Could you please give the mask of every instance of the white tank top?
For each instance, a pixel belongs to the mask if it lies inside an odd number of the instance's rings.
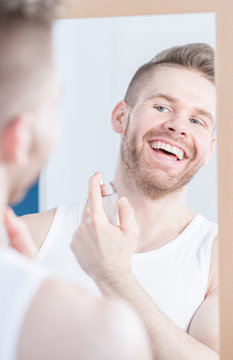
[[[207,220],[202,216],[198,214],[178,237],[156,250],[144,253],[139,253],[134,255],[132,261],[132,270],[135,276],[143,288],[153,299],[159,308],[175,323],[186,332],[193,316],[205,297],[207,289],[212,243],[217,231],[217,225]],[[83,204],[73,204],[71,205],[61,206],[57,209],[49,232],[41,248],[37,258],[39,262],[56,271],[56,273],[64,279],[73,281],[96,293],[100,293],[93,280],[81,269],[69,247],[73,233],[79,224],[82,211]]]
[[[19,336],[25,315],[35,294],[38,290],[46,276],[46,272],[13,250],[7,247],[3,247],[0,251],[0,360],[16,360]]]

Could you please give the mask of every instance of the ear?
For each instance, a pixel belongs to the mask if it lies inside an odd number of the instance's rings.
[[[115,132],[119,134],[123,134],[125,130],[128,120],[129,108],[128,104],[124,101],[120,101],[115,107],[112,112],[112,127],[114,131]]]
[[[17,166],[23,167],[28,164],[29,160],[29,153],[31,141],[31,134],[28,116],[26,115],[21,115],[16,117],[10,121],[9,125],[7,125],[3,131],[2,136],[2,161],[13,164]]]
[[[211,141],[210,142],[209,154],[207,156],[203,165],[207,165],[209,161],[209,160],[214,148],[214,145],[216,138],[212,137]]]

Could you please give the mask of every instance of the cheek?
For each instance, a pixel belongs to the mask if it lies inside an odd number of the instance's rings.
[[[149,117],[144,115],[145,116],[138,116],[131,120],[130,124],[129,125],[129,132],[132,133],[136,134],[136,135],[138,139],[142,139],[143,136],[155,126],[155,122],[150,118]]]
[[[52,149],[57,142],[60,136],[60,125],[56,119],[55,118],[54,109],[51,109],[50,111],[44,114],[43,121],[42,120],[43,126],[42,124],[41,130],[42,136],[43,136],[49,150]]]
[[[211,144],[209,137],[207,140],[206,136],[198,136],[196,142],[196,146],[197,152],[201,155],[206,157],[209,156],[210,152]]]
[[[54,120],[52,128],[54,130],[51,132],[50,139],[50,146],[53,147],[59,142],[61,132],[60,125],[57,120],[56,122],[55,120]]]
[[[47,126],[40,126],[40,128],[36,136],[37,148],[40,155],[42,162],[47,161],[47,159],[51,152],[56,142],[57,138],[57,131],[55,126],[48,125],[48,123],[47,122]]]

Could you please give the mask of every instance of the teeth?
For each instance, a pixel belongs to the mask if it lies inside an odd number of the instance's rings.
[[[180,149],[174,146],[172,146],[163,142],[159,141],[154,141],[156,142],[151,143],[151,147],[154,149],[162,149],[169,152],[174,154],[180,160],[182,160],[184,157],[184,152]]]
[[[170,149],[171,151],[171,146],[167,144],[165,147],[165,150],[171,152]]]

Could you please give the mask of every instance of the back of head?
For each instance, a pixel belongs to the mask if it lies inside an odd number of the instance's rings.
[[[0,0],[0,15],[1,21],[5,21],[11,17],[13,17],[20,19],[29,20],[33,20],[36,22],[43,22],[51,25],[51,22],[56,16],[61,5],[61,2],[58,0]]]
[[[41,96],[44,80],[51,75],[52,56],[51,41],[51,26],[59,7],[58,0],[0,0],[0,99],[0,129],[12,119],[16,115],[21,112],[36,108],[38,100]]]
[[[132,79],[129,85],[124,99],[130,106],[134,106],[137,100],[137,97],[141,89],[144,87],[151,77],[152,72],[157,69],[161,66],[166,66],[181,67],[201,73],[205,77],[212,82],[214,82],[214,51],[208,44],[200,43],[192,43],[181,46],[176,46],[165,50],[160,53],[153,58],[148,62],[140,67],[135,74]]]

